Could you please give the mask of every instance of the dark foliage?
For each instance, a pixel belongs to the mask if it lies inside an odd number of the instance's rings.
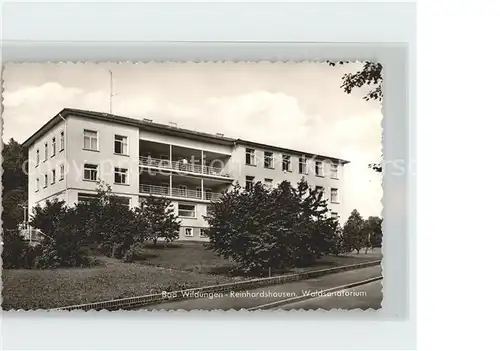
[[[236,270],[249,274],[264,275],[271,269],[281,269],[309,264],[324,255],[338,252],[338,222],[327,215],[327,203],[316,190],[311,190],[305,181],[301,181],[295,189],[289,182],[284,181],[277,187],[271,190],[260,183],[255,184],[249,191],[244,190],[238,185],[223,195],[221,199],[211,204],[206,218],[210,226],[207,232],[210,241],[206,246],[224,258],[231,258],[236,264]]]
[[[157,197],[150,195],[141,205],[136,215],[144,221],[144,226],[145,238],[153,241],[153,244],[156,245],[158,238],[162,238],[167,242],[171,242],[177,239],[179,234],[180,224],[178,217],[175,213],[173,206],[171,206],[171,201],[163,197]]]
[[[382,86],[383,82],[382,65],[378,63],[367,61],[364,65],[362,70],[355,73],[347,73],[342,78],[341,88],[343,88],[345,93],[350,94],[354,88],[359,88],[366,85],[372,87],[364,97],[364,100],[369,101],[369,100],[382,101],[383,97],[383,93]],[[372,163],[367,166],[372,169],[377,173],[381,173],[383,169],[381,163]],[[331,66],[341,65],[349,63],[351,61],[340,61],[336,63],[328,60],[327,63]]]
[[[369,240],[369,247],[382,247],[382,218],[374,216],[370,216],[364,223],[365,231],[367,232]]]
[[[27,171],[23,170],[23,167],[27,167],[27,151],[21,145],[11,138],[8,143],[3,145],[2,156],[2,166],[3,170],[2,181],[3,188],[2,193],[2,204],[3,208],[2,215],[2,226],[4,230],[17,230],[19,225],[24,219],[23,206],[25,206],[27,201],[27,190],[28,180]]]
[[[343,243],[345,251],[349,252],[356,249],[358,255],[362,247],[366,246],[367,242],[366,237],[367,239],[366,233],[364,230],[364,221],[359,212],[355,208],[351,213],[343,228]]]

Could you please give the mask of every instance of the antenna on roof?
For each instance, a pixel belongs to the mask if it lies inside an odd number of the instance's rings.
[[[109,70],[110,76],[110,94],[109,109],[111,115],[112,113],[112,100],[114,95],[113,90],[113,75],[111,70]]]
[[[172,122],[170,121],[168,122],[171,127],[173,127],[177,128],[178,126],[176,122]]]
[[[151,119],[143,118],[143,121],[147,123],[151,123],[154,121]]]
[[[224,134],[222,133],[216,133],[216,136],[219,137],[224,137]]]

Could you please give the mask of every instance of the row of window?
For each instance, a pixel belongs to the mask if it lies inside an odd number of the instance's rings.
[[[59,165],[59,181],[65,180],[64,179],[65,175],[65,171],[64,164]],[[52,169],[50,173],[50,184],[55,184],[56,180],[56,169]],[[49,183],[49,173],[45,173],[42,178],[43,184],[43,188],[47,187]],[[40,189],[40,179],[38,176],[36,179],[36,186],[35,190],[37,193]]]
[[[183,217],[196,218],[196,206],[192,204],[187,204],[179,203],[178,206],[178,216]],[[88,202],[97,200],[97,195],[88,193],[78,193],[78,203],[84,202]],[[115,196],[114,199],[124,206],[130,207],[130,197],[125,197]],[[140,198],[140,202],[146,201],[144,198]]]
[[[50,152],[52,158],[56,155],[57,145],[57,140],[56,136],[51,137],[51,141]],[[64,131],[60,131],[59,138],[59,152],[63,151],[65,147],[65,138]],[[43,161],[47,161],[49,152],[49,148],[48,141],[44,143],[43,157]],[[36,149],[36,166],[38,166],[40,162],[40,149]]]
[[[275,169],[275,156],[273,152],[269,151],[264,151],[264,168],[271,169]],[[245,161],[247,165],[256,166],[256,149],[246,148],[246,161]],[[290,155],[282,154],[281,167],[282,171],[292,172],[291,157]],[[324,161],[315,161],[314,166],[314,172],[316,176],[324,177]],[[301,156],[298,163],[299,169],[299,174],[308,174],[307,161],[307,157]],[[330,174],[331,178],[338,179],[339,174],[338,169],[338,164],[334,163],[330,163]]]
[[[194,233],[195,229],[199,229],[199,237],[201,238],[205,238],[207,237],[205,233],[206,233],[206,229],[204,228],[198,228],[188,227],[184,227],[184,236],[187,237],[194,237]]]
[[[98,131],[90,130],[85,129],[84,132],[83,149],[94,151],[99,151],[99,138]],[[115,134],[114,139],[114,146],[113,146],[115,154],[124,155],[128,155],[129,150],[128,147],[128,136],[118,135]]]
[[[340,202],[339,197],[338,188],[331,188],[330,195],[330,201],[333,203],[338,203]],[[253,176],[246,176],[245,183],[245,188],[248,192],[249,191],[251,190],[255,182],[255,177]],[[267,178],[264,179],[264,184],[267,188],[271,189],[273,186],[273,179]],[[322,194],[324,194],[324,187],[320,186],[316,186],[315,190],[321,193]]]
[[[83,180],[90,181],[97,181],[99,177],[99,165],[95,164],[85,163],[83,171]],[[129,180],[128,169],[124,168],[116,167],[114,169],[114,184],[120,184],[125,185],[129,184]]]
[[[90,181],[98,181],[98,165],[94,164],[84,164],[83,175],[83,180]],[[114,184],[128,184],[129,179],[128,174],[128,169],[123,168],[115,167],[114,172]],[[65,171],[64,164],[61,164],[59,168],[59,179],[60,181],[64,180],[65,175]],[[44,188],[48,186],[49,173],[45,173],[42,179]],[[56,169],[52,169],[51,173],[51,184],[54,184],[56,181]],[[40,179],[38,176],[36,179],[36,191],[40,191]]]

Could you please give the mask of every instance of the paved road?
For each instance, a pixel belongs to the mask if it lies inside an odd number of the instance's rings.
[[[354,288],[341,290],[331,294],[328,296],[326,292],[323,297],[317,297],[298,302],[283,305],[279,308],[286,310],[299,309],[324,309],[328,310],[333,309],[360,309],[365,310],[370,308],[377,309],[381,308],[382,298],[382,282],[380,280],[374,282],[368,283]]]
[[[205,296],[193,299],[180,301],[170,302],[138,308],[137,309],[157,310],[162,309],[170,310],[174,309],[191,310],[199,309],[208,310],[220,309],[224,310],[235,309],[247,309],[273,302],[300,296],[306,293],[313,293],[335,287],[341,286],[359,281],[377,277],[381,275],[381,270],[380,266],[375,266],[327,275],[317,278],[279,285],[260,288],[244,291],[232,292],[210,296]],[[375,294],[369,294],[375,296],[367,300],[362,297],[349,297],[350,303],[355,304],[355,300],[365,303],[373,304],[377,303]],[[318,299],[318,303],[328,305],[335,304],[335,299]],[[381,298],[378,303],[380,304]]]

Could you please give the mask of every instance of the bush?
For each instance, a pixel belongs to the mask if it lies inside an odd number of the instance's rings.
[[[285,180],[276,188],[271,190],[258,183],[249,191],[244,191],[238,186],[223,195],[221,199],[211,204],[206,219],[210,225],[207,234],[210,239],[207,247],[226,259],[231,258],[236,264],[235,270],[254,275],[265,275],[269,268],[276,270],[308,264],[329,253],[338,253],[339,245],[338,221],[327,215],[327,203],[317,191],[309,188],[306,182],[302,180],[295,189]]]
[[[4,268],[26,268],[30,266],[33,259],[32,254],[33,250],[23,239],[17,229],[7,229],[9,230],[4,230],[2,235],[3,239],[2,260]]]
[[[82,244],[81,238],[77,229],[66,223],[61,222],[53,232],[54,237],[47,237],[42,240],[41,244],[37,247],[38,253],[34,263],[34,268],[78,267],[85,267],[90,266],[92,262],[89,258],[87,253]]]

